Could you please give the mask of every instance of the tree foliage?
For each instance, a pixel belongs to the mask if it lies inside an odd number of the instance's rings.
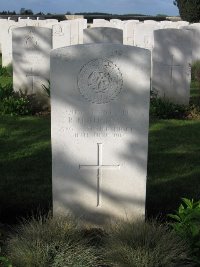
[[[200,0],[174,0],[174,5],[176,5],[178,7],[181,18],[183,20],[190,22],[199,22],[200,20]]]

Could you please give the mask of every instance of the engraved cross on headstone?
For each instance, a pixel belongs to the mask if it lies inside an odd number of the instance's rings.
[[[171,60],[171,64],[167,64],[159,63],[158,61],[158,65],[159,64],[162,66],[168,66],[170,69],[170,89],[174,88],[173,87],[173,68],[176,67],[181,67],[181,65],[179,64],[174,64],[174,57],[172,54]]]
[[[120,165],[103,165],[102,160],[102,145],[101,143],[97,143],[98,154],[97,157],[97,164],[95,165],[79,165],[79,169],[90,169],[97,170],[97,207],[100,206],[100,192],[101,190],[100,185],[102,177],[102,170],[106,169],[109,170],[118,170],[120,169]]]
[[[26,74],[26,77],[31,77],[32,90],[32,94],[34,91],[34,77],[38,77],[41,76],[33,72],[33,68],[31,68],[30,72]]]

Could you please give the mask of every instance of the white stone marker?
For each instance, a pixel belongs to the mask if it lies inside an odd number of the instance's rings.
[[[24,25],[26,24],[19,22],[14,22],[10,20],[9,20],[4,26],[2,30],[3,31],[2,44],[2,66],[5,67],[11,64],[12,64],[12,33],[13,29],[20,27],[26,26]]]
[[[154,31],[160,29],[161,25],[158,24],[158,23],[154,25],[155,24],[151,24],[145,23],[147,24],[141,23],[136,25],[134,29],[134,45],[139,47],[144,48],[151,50],[153,49],[154,43]]]
[[[189,104],[190,90],[191,74],[192,52],[192,46],[191,42],[192,38],[190,31],[185,30],[173,29],[165,29],[161,30],[154,31],[154,36],[155,42],[152,56],[153,60],[153,67],[152,88],[157,92],[160,97],[168,99],[172,102],[185,105]]]
[[[83,34],[83,42],[84,44],[95,43],[114,43],[123,44],[123,31],[119,29],[115,28],[99,27],[93,27],[95,28],[84,29]]]
[[[107,20],[103,19],[93,19],[93,24],[91,24],[91,27],[107,27],[118,28],[116,27],[118,26],[113,23]]]
[[[192,61],[193,63],[198,60],[200,60],[200,23],[195,23],[197,24],[192,24],[188,26],[185,26],[181,27],[182,29],[189,30],[192,34]]]
[[[43,88],[43,85],[48,86],[48,82],[50,73],[50,52],[52,48],[52,30],[46,28],[34,27],[24,27],[13,30],[13,87],[15,91],[21,90],[30,94],[36,94],[39,102],[40,100],[41,105],[48,103],[48,98]]]
[[[51,120],[53,171],[53,206],[54,214],[65,214],[69,212],[90,222],[103,223],[109,218],[143,218],[145,211],[146,182],[147,166],[148,134],[150,82],[150,67],[151,59],[149,50],[117,44],[106,43],[71,46],[53,50],[51,54]]]
[[[135,37],[133,36],[135,36],[134,31],[137,24],[139,24],[139,21],[129,20],[131,21],[127,21],[124,23],[123,38],[123,44],[128,45],[134,45],[134,41]]]
[[[76,19],[72,20],[62,21],[58,24],[70,25],[70,45],[84,44],[83,43],[83,31],[86,27],[87,29],[87,20],[85,19]]]
[[[52,29],[53,31],[53,39],[52,37],[53,45],[53,49],[54,49],[70,45],[70,24],[68,23],[59,23],[55,25],[54,24]]]
[[[3,30],[1,30],[5,27],[3,26],[6,25],[7,21],[7,19],[0,19],[0,30],[1,28],[0,33],[0,54],[2,51],[2,46],[3,34]]]
[[[147,24],[156,25],[160,23],[154,20],[146,20],[142,23]]]

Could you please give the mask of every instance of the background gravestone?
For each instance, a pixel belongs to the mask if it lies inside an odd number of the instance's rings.
[[[168,99],[172,102],[180,104],[189,104],[190,90],[191,75],[192,53],[192,33],[186,30],[172,29],[164,29],[162,30],[158,30],[154,32],[154,47],[152,55],[153,65],[152,88],[157,92],[160,97]]]
[[[123,42],[123,31],[119,29],[114,28],[100,27],[96,27],[94,28],[84,29],[83,34],[83,42],[84,44],[95,43],[115,43],[122,44]]]
[[[52,48],[52,30],[47,28],[33,27],[24,27],[13,30],[13,87],[15,91],[21,90],[29,94],[36,94],[39,106],[44,106],[48,105],[49,100],[43,88],[43,84],[48,87],[48,82],[50,73],[50,52]]]
[[[142,23],[136,24],[136,25],[134,29],[134,45],[139,47],[144,48],[151,50],[153,49],[154,43],[154,31],[159,29],[162,27],[158,24],[160,23],[152,23],[152,24],[147,22],[146,24]]]
[[[134,36],[134,31],[137,24],[139,24],[139,21],[127,21],[124,23],[123,38],[123,44],[128,45],[134,45],[134,41],[135,37]]]
[[[12,64],[12,33],[13,29],[20,27],[26,26],[25,25],[25,24],[20,22],[16,22],[9,20],[2,28],[2,34],[3,32],[2,39],[2,66],[5,67],[11,64]]]
[[[57,23],[59,24],[53,25],[52,31],[53,29],[53,34],[52,38],[53,44],[53,49],[54,49],[70,45],[70,24],[68,23]]]
[[[195,23],[188,26],[185,26],[181,27],[182,29],[190,31],[192,35],[192,62],[194,63],[195,61],[200,60],[200,40],[199,42],[200,38],[200,23]]]
[[[51,52],[51,118],[53,170],[53,206],[54,214],[71,213],[90,222],[103,223],[109,218],[143,218],[145,212],[148,134],[151,56],[149,51],[144,49],[116,44],[105,44],[98,44],[80,45],[56,49]]]

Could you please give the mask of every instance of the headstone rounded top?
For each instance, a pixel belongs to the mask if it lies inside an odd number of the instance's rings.
[[[105,104],[110,102],[116,98],[122,90],[123,84],[123,79],[122,74],[118,66],[111,61],[105,58],[99,58],[90,61],[83,65],[79,73],[77,83],[78,81],[78,87],[81,94],[86,100],[92,103],[101,104]]]

